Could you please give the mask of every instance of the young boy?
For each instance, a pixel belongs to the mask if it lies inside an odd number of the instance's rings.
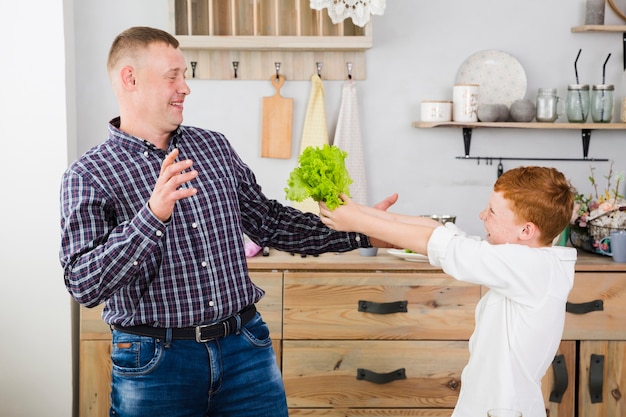
[[[573,284],[575,263],[577,254],[574,248],[552,246],[552,242],[568,224],[572,214],[574,191],[562,173],[553,168],[535,167],[520,167],[506,172],[497,180],[487,206],[480,214],[486,233],[486,241],[469,237],[452,223],[442,225],[430,219],[379,211],[355,204],[343,195],[346,204],[330,211],[322,202],[320,216],[326,225],[338,231],[355,231],[428,256],[431,264],[440,267],[455,279],[485,286],[490,289],[477,305],[475,330],[469,341],[470,359],[463,371],[461,391],[452,417],[485,417],[490,408],[506,408],[520,410],[524,417],[546,417],[541,388],[541,380],[552,361],[560,343],[564,324],[566,300]]]

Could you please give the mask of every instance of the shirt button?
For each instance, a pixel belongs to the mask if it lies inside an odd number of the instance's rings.
[[[202,267],[206,267],[207,266],[207,262],[205,261],[204,261],[201,263]]]
[[[148,157],[147,156],[149,155],[149,152],[148,151],[144,151],[144,156]]]
[[[197,228],[197,223],[193,222],[195,223],[192,223],[192,228]]]
[[[209,306],[213,307],[215,304],[213,300],[210,300],[208,304]]]
[[[355,239],[358,243],[359,242],[361,241],[361,237],[360,236],[356,236]]]
[[[157,230],[156,233],[157,236],[160,237],[163,235],[163,232],[159,230]]]
[[[137,260],[136,262],[135,260],[133,263],[133,266],[137,266],[138,264]]]

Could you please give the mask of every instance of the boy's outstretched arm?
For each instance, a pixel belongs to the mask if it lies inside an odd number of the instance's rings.
[[[331,211],[324,203],[320,203],[320,216],[323,223],[334,230],[359,232],[367,235],[371,238],[378,239],[389,243],[397,247],[409,249],[417,253],[427,254],[427,244],[433,230],[442,225],[431,219],[414,216],[400,215],[367,207],[355,203],[345,196],[341,196],[345,203]]]

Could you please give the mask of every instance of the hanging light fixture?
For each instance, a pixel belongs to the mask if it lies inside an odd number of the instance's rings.
[[[386,4],[386,0],[310,0],[310,8],[317,10],[321,10],[327,7],[329,16],[334,24],[339,23],[350,17],[355,25],[363,27],[368,23],[372,14],[377,15],[383,15]]]

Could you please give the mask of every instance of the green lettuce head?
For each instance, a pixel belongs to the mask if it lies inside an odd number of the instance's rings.
[[[285,189],[287,199],[293,201],[300,202],[309,197],[318,202],[323,200],[331,211],[343,203],[339,197],[340,193],[350,196],[349,187],[352,182],[345,165],[346,152],[335,146],[324,145],[320,147],[310,146],[304,149],[299,158],[299,165],[291,173]]]

